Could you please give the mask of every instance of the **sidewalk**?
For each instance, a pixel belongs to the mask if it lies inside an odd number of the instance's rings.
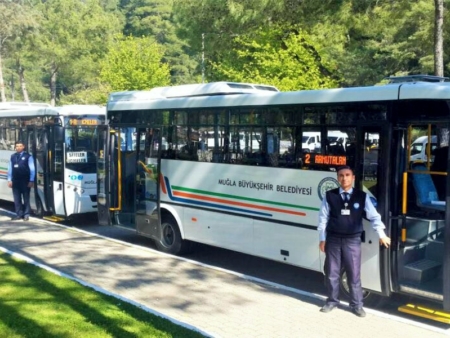
[[[359,318],[349,312],[345,306],[328,314],[319,313],[323,300],[319,297],[251,280],[155,251],[108,239],[84,232],[51,224],[45,221],[32,218],[30,222],[10,221],[10,215],[0,210],[0,246],[14,252],[24,255],[64,273],[141,304],[176,320],[193,326],[215,337],[359,337],[371,337],[418,336],[435,337],[450,336],[450,330],[444,331],[424,325],[415,325],[413,320],[406,320],[369,310],[366,318]]]

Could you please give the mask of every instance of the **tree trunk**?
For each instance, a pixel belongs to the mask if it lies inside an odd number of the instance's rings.
[[[26,88],[26,84],[24,74],[24,69],[21,65],[19,60],[18,62],[18,73],[19,77],[20,85],[22,92],[24,100],[24,102],[29,102],[29,98],[28,93]]]
[[[1,102],[6,102],[5,85],[4,79],[3,76],[2,56],[0,52],[0,90]]]
[[[435,48],[434,57],[434,71],[436,76],[444,76],[443,57],[443,30],[444,10],[444,6],[443,4],[444,0],[435,0],[435,16],[434,39],[434,50]]]
[[[51,94],[51,98],[50,102],[51,106],[55,106],[56,104],[56,90],[57,72],[57,66],[53,63],[52,62],[51,73],[50,88]]]

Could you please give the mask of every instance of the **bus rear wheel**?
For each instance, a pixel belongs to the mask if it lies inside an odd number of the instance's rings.
[[[363,299],[364,305],[366,305],[370,306],[375,305],[381,301],[382,297],[363,289]],[[350,299],[350,289],[346,272],[343,270],[341,271],[340,284],[340,289],[346,299]]]
[[[161,238],[158,242],[157,240],[156,243],[158,250],[167,253],[176,255],[180,255],[186,253],[190,247],[190,243],[187,241],[182,239],[180,230],[176,221],[173,217],[169,215],[164,215],[161,224]]]

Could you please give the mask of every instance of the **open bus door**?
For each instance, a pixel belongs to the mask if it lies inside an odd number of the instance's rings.
[[[356,175],[355,186],[364,191],[369,197],[385,222],[387,222],[386,209],[386,205],[387,201],[381,192],[385,187],[383,183],[385,175],[385,169],[383,168],[381,159],[388,154],[381,153],[382,149],[387,149],[385,145],[378,143],[386,137],[381,137],[384,131],[383,127],[377,126],[363,126],[358,126],[358,133],[356,139],[356,149],[359,150],[355,153],[356,159]],[[361,273],[361,278],[363,287],[368,290],[374,291],[377,293],[385,293],[387,286],[384,282],[386,274],[382,266],[383,262],[387,262],[388,255],[383,248],[380,248],[378,234],[373,230],[369,221],[365,220],[363,222],[364,230],[362,235],[361,254],[362,252]],[[371,293],[364,291],[364,297],[366,297]],[[347,289],[345,278],[342,285]]]
[[[159,130],[148,128],[139,128],[127,127],[114,129],[107,126],[100,126],[99,131],[99,158],[97,167],[98,209],[99,224],[104,225],[112,224],[136,230],[140,234],[157,239],[160,239],[159,223],[159,155],[161,140]]]
[[[39,217],[43,217],[45,213],[50,214],[54,216],[55,212],[55,199],[53,191],[55,176],[60,180],[62,175],[55,175],[56,166],[54,162],[55,158],[55,130],[48,126],[44,127],[28,126],[27,131],[28,151],[33,155],[36,173],[34,187],[31,191],[30,198],[30,203],[35,214]],[[62,193],[64,189],[60,188],[59,191]],[[57,196],[62,200],[61,195]],[[61,212],[63,216],[64,209]]]
[[[50,182],[52,201],[49,202],[52,206],[51,211],[52,211],[54,220],[62,220],[56,216],[66,216],[64,184],[65,180],[64,175],[64,127],[60,124],[56,124],[50,127],[49,134],[51,141],[49,145],[49,166],[50,172],[48,177]]]
[[[449,324],[450,320],[450,192],[448,135],[450,128],[450,123],[444,121],[437,123],[407,123],[406,127],[398,131],[396,157],[399,163],[393,175],[399,182],[396,194],[401,202],[400,206],[393,210],[392,217],[399,219],[393,231],[393,269],[392,278],[394,289],[399,292],[417,296],[437,303],[433,305],[428,302],[420,301],[415,304],[410,304],[400,307],[399,311],[435,320]],[[420,136],[425,136],[429,139],[426,160],[415,161],[412,150],[414,139]],[[434,134],[438,137],[437,147],[433,152],[431,147]]]
[[[41,127],[33,126],[27,126],[27,149],[33,156],[35,163],[36,176],[34,189],[31,190],[30,199],[30,203],[35,214],[40,217],[44,216],[44,213],[50,214],[46,218],[57,221],[62,220],[55,215],[65,216],[64,197],[64,187],[63,167],[64,163],[63,158],[63,126],[53,125],[55,126],[45,126]]]
[[[38,216],[42,216],[42,204],[39,197],[37,186],[38,182],[37,177],[38,168],[37,170],[37,159],[36,152],[37,144],[36,146],[37,140],[37,130],[36,126],[27,126],[26,130],[27,138],[26,151],[33,156],[35,168],[36,168],[36,176],[35,183],[34,187],[30,190],[30,206],[34,213]]]
[[[100,225],[111,225],[111,215],[110,211],[111,205],[111,199],[109,198],[110,190],[110,168],[113,157],[110,151],[110,134],[109,127],[105,125],[98,125],[98,142],[97,181],[97,197],[98,219]],[[114,141],[113,137],[112,141]]]
[[[49,132],[50,134],[50,127],[46,127],[37,131],[36,163],[36,188],[44,209],[48,213],[53,213],[54,207],[52,171],[50,169],[51,165],[50,164],[53,145],[53,141],[50,141]]]
[[[99,137],[98,140],[99,157],[97,167],[97,190],[98,212],[99,223],[102,225],[116,225],[132,229],[135,229],[135,186],[137,166],[136,137],[136,129],[131,127],[119,128],[114,128],[106,126],[100,126],[98,132]]]
[[[161,236],[160,229],[159,186],[160,188],[160,154],[162,145],[162,141],[159,129],[151,128],[138,129],[136,139],[138,140],[137,147],[138,153],[136,179],[136,228],[137,232],[145,236],[160,240]]]

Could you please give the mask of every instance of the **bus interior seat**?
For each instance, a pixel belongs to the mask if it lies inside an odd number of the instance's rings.
[[[445,206],[444,201],[439,201],[437,191],[433,181],[429,173],[416,173],[412,173],[413,183],[414,188],[416,195],[416,200],[417,206],[426,210],[431,211],[445,211]],[[415,171],[428,171],[425,165],[421,164],[415,164],[412,169]]]

